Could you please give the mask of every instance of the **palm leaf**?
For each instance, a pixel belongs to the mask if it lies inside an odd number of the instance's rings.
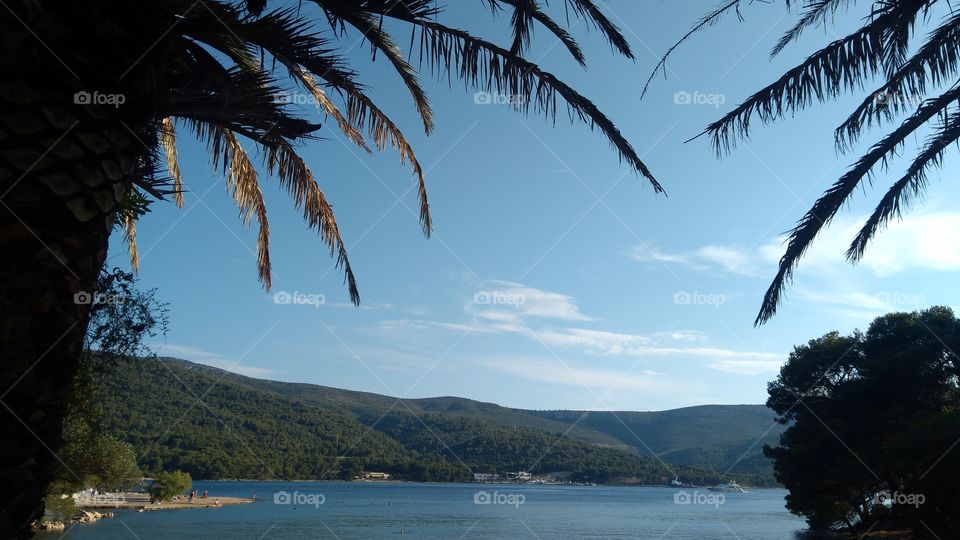
[[[773,281],[766,292],[760,311],[755,321],[758,324],[766,323],[774,314],[781,300],[782,292],[791,279],[795,267],[822,228],[828,224],[843,205],[864,177],[868,175],[878,163],[890,156],[905,140],[920,127],[942,111],[947,105],[960,99],[960,88],[956,88],[931,101],[925,103],[896,129],[875,145],[846,173],[819,198],[790,233],[786,250],[779,263],[779,269]]]
[[[179,167],[178,158],[175,143],[174,125],[171,118],[167,117],[162,119],[162,124],[160,130],[160,142],[166,158],[167,169],[173,180],[173,192],[175,202],[179,208],[183,208],[183,193],[181,173]]]

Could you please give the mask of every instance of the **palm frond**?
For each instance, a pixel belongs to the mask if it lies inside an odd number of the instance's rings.
[[[320,86],[314,76],[299,66],[294,66],[292,70],[292,75],[303,84],[305,88],[309,91],[322,109],[329,115],[334,118],[341,130],[349,140],[361,148],[368,153],[372,153],[362,134],[343,115],[339,109],[329,98]]]
[[[953,112],[942,121],[936,133],[928,139],[923,150],[919,153],[910,165],[903,176],[890,187],[856,236],[846,254],[849,261],[856,262],[861,259],[870,241],[880,229],[886,226],[890,219],[902,217],[902,212],[910,203],[912,199],[922,196],[927,185],[927,170],[932,166],[942,164],[943,154],[947,147],[960,138],[960,114]]]
[[[348,118],[352,124],[366,127],[377,148],[382,150],[388,145],[398,150],[402,164],[409,160],[418,182],[419,212],[419,218],[424,234],[429,237],[433,227],[423,170],[411,146],[400,129],[363,93],[356,92],[348,96],[347,104]]]
[[[420,69],[428,62],[434,74],[460,77],[469,88],[510,91],[526,100],[517,106],[522,112],[537,111],[555,120],[557,98],[565,100],[571,120],[579,120],[605,135],[622,159],[647,179],[658,193],[664,190],[614,124],[593,103],[522,55],[529,50],[534,25],[541,25],[558,38],[578,63],[585,65],[583,52],[569,31],[546,14],[547,3],[536,0],[483,0],[492,5],[513,6],[514,44],[507,49],[436,22],[441,10],[436,0],[313,0],[334,31],[322,34],[314,29],[313,20],[301,13],[301,5],[284,4],[270,11],[265,0],[243,0],[239,2],[172,0],[165,4],[151,4],[139,16],[164,28],[159,40],[134,49],[147,49],[147,56],[120,63],[139,66],[128,80],[139,85],[128,93],[151,105],[154,150],[163,149],[176,203],[183,206],[183,186],[176,148],[175,122],[185,122],[212,153],[214,166],[222,170],[244,226],[258,223],[257,260],[260,279],[268,290],[272,285],[269,249],[269,228],[263,194],[257,173],[239,140],[250,140],[263,154],[265,167],[278,178],[311,228],[316,228],[344,274],[352,302],[360,303],[356,282],[331,206],[293,143],[316,138],[320,124],[300,115],[283,97],[286,83],[291,80],[311,93],[325,119],[332,118],[348,140],[365,150],[395,148],[404,164],[409,161],[417,182],[421,226],[428,237],[432,226],[423,168],[399,125],[372,100],[345,57],[344,37],[356,30],[371,47],[374,61],[382,54],[410,93],[427,135],[434,130],[433,112],[420,82]],[[631,49],[619,29],[603,14],[593,0],[563,0],[570,13],[602,32],[615,51],[632,59]],[[384,22],[386,18],[412,25],[411,53],[404,56]],[[149,175],[134,182],[153,197],[163,198],[167,180]],[[411,59],[420,32],[420,65],[415,68]],[[124,223],[130,235],[135,235],[134,223]]]
[[[795,112],[817,101],[822,102],[843,92],[861,90],[866,80],[878,72],[882,66],[888,28],[902,18],[918,12],[929,0],[905,0],[899,3],[886,5],[885,10],[855,32],[833,42],[816,52],[799,65],[789,70],[776,81],[751,96],[720,119],[710,124],[703,132],[711,137],[715,151],[719,154],[731,151],[738,139],[748,137],[751,118],[756,115],[764,125],[781,118],[788,112]]]
[[[586,61],[583,53],[579,45],[567,30],[566,30],[544,12],[539,2],[535,0],[484,0],[492,6],[496,6],[498,1],[513,7],[511,22],[514,32],[514,37],[510,48],[510,52],[518,56],[523,56],[525,50],[530,44],[532,40],[532,22],[536,21],[550,31],[565,47],[574,59],[582,66],[586,66]]]
[[[923,104],[916,112],[896,129],[881,140],[819,198],[790,233],[786,250],[779,263],[778,272],[766,293],[755,324],[764,324],[775,314],[780,303],[783,290],[792,278],[793,272],[803,255],[824,226],[828,224],[860,183],[873,169],[876,165],[889,156],[912,134],[921,126],[938,114],[950,103],[960,99],[960,87]]]
[[[136,237],[136,216],[132,213],[126,213],[122,215],[124,230],[124,238],[128,245],[128,252],[132,268],[135,273],[139,271],[139,255]]]
[[[647,179],[657,193],[665,191],[619,130],[593,103],[551,74],[543,70],[536,64],[514,55],[505,49],[460,30],[429,21],[415,20],[410,22],[421,28],[420,51],[421,62],[426,61],[432,71],[447,74],[455,73],[465,84],[479,90],[491,92],[505,92],[515,97],[515,106],[526,113],[531,109],[555,119],[557,95],[565,101],[571,119],[578,119],[605,135],[621,159]]]
[[[648,77],[641,92],[641,99],[645,96],[651,84],[654,77],[658,71],[663,70],[666,76],[666,63],[668,59],[678,47],[687,41],[695,34],[706,28],[718,23],[721,18],[726,14],[731,11],[737,12],[739,17],[739,9],[740,5],[743,0],[724,0],[724,3],[708,13],[695,23],[692,28],[671,46],[667,50],[655,66]]]
[[[846,150],[856,143],[864,127],[870,127],[874,121],[879,125],[883,119],[889,120],[912,105],[918,96],[923,96],[927,90],[927,83],[938,86],[955,79],[960,62],[960,13],[955,13],[944,20],[942,24],[931,33],[916,53],[912,56],[875,91],[864,99],[854,112],[836,129],[835,136],[838,150]]]
[[[178,158],[175,143],[175,130],[173,122],[171,118],[167,117],[161,120],[160,137],[160,142],[164,152],[168,171],[173,181],[173,194],[176,205],[181,208],[183,207],[183,194],[182,181]]]
[[[587,22],[589,26],[600,29],[600,31],[610,44],[612,49],[627,58],[634,59],[629,43],[618,27],[605,16],[596,5],[593,0],[564,0],[568,10],[572,10],[576,16]]]
[[[832,16],[842,7],[847,5],[856,0],[807,0],[804,5],[804,10],[799,20],[786,32],[782,35],[780,39],[772,50],[770,56],[774,57],[780,53],[788,45],[792,42],[796,41],[807,28],[825,23],[828,18]]]
[[[386,56],[407,87],[421,118],[426,133],[431,134],[434,128],[434,115],[425,92],[421,86],[416,71],[403,55],[392,38],[371,14],[359,10],[353,5],[338,1],[324,1],[320,0],[316,2],[335,19],[344,21],[358,30],[375,48]]]
[[[266,148],[265,163],[269,171],[279,178],[281,186],[287,190],[296,206],[301,211],[308,226],[317,230],[329,249],[331,255],[336,255],[336,268],[343,268],[345,281],[347,285],[351,300],[355,305],[359,305],[360,298],[356,280],[351,268],[346,248],[341,236],[333,211],[324,194],[315,180],[311,171],[289,143],[281,140],[275,146]]]
[[[292,21],[287,21],[285,13],[271,13],[257,21],[256,27],[244,29],[244,36],[251,43],[269,52],[276,60],[284,65],[306,85],[308,80],[302,74],[319,77],[335,88],[345,93],[347,97],[347,124],[354,127],[367,125],[369,135],[380,151],[389,145],[397,149],[402,163],[410,162],[418,181],[420,205],[420,223],[425,235],[429,236],[432,229],[432,221],[429,211],[423,170],[412,148],[402,131],[390,119],[363,91],[363,87],[354,80],[354,74],[345,68],[343,60],[322,48],[323,42],[313,36],[299,36],[297,40],[282,39],[284,29],[296,24]]]
[[[233,132],[220,126],[199,122],[194,125],[199,139],[207,141],[215,168],[222,167],[228,192],[234,200],[239,211],[241,220],[245,227],[249,227],[255,218],[258,223],[258,237],[256,249],[259,278],[268,292],[272,287],[271,266],[269,252],[269,226],[265,203],[254,166]]]

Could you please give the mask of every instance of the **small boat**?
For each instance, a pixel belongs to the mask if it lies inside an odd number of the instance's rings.
[[[679,479],[676,475],[674,479],[670,481],[670,486],[673,487],[684,487],[684,485]]]
[[[733,493],[747,493],[736,481],[732,480],[728,482],[723,484],[719,484],[708,488],[709,490],[714,492]]]

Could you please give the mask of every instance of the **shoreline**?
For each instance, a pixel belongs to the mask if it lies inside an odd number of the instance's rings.
[[[150,503],[148,495],[143,493],[124,492],[105,494],[94,497],[93,500],[77,500],[76,508],[80,510],[134,510],[145,511],[214,508],[252,503],[256,500],[252,498],[221,496],[204,499],[196,498],[191,502],[184,500],[175,500],[156,503]]]

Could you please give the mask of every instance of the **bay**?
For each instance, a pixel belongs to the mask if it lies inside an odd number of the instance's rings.
[[[758,489],[740,494],[716,494],[705,490],[646,487],[486,484],[364,483],[350,482],[241,482],[197,481],[193,487],[209,491],[210,497],[257,497],[255,503],[217,508],[139,512],[118,510],[113,518],[71,527],[64,536],[77,539],[218,539],[259,538],[279,540],[313,538],[365,539],[370,538],[554,538],[743,539],[806,539],[805,522],[784,509],[785,489]],[[38,537],[45,539],[63,535],[46,533]]]

